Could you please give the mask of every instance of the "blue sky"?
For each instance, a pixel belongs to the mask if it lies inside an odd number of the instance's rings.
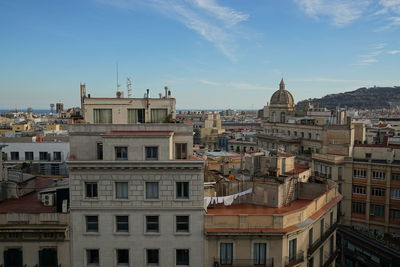
[[[0,0],[0,109],[13,108],[47,108],[49,104],[61,101],[67,106],[77,106],[79,102],[79,83],[84,82],[92,95],[102,97],[115,95],[116,79],[115,68],[118,61],[121,88],[125,88],[125,77],[132,76],[134,96],[142,97],[146,88],[150,88],[152,96],[157,96],[166,84],[177,99],[177,108],[260,108],[265,105],[283,77],[296,101],[354,89],[365,86],[389,86],[400,85],[400,0],[68,0]]]

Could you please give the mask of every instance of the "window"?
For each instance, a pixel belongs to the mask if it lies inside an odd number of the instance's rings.
[[[308,133],[308,138],[311,139],[312,139],[312,133]]]
[[[34,159],[34,153],[32,152],[25,152],[25,160],[33,161]]]
[[[294,136],[297,136],[297,131],[294,131]]]
[[[395,181],[400,181],[400,174],[398,173],[392,173],[392,180]]]
[[[281,123],[285,123],[286,119],[285,118],[285,112],[281,112],[280,117],[280,121]]]
[[[365,203],[355,202],[353,202],[352,205],[352,213],[365,215]]]
[[[189,216],[176,216],[176,232],[189,232]]]
[[[356,169],[354,169],[353,172],[354,177],[363,178],[367,177],[366,176],[366,170]]]
[[[233,243],[220,243],[220,264],[223,265],[232,265],[233,261]]]
[[[145,147],[145,160],[158,160],[158,147]]]
[[[129,232],[129,217],[127,216],[116,216],[116,232]]]
[[[129,264],[129,250],[127,249],[117,249],[116,251],[117,265],[120,266],[128,266]]]
[[[158,233],[159,231],[159,216],[146,216],[146,232],[154,232]]]
[[[176,182],[176,198],[179,199],[188,199],[189,197],[189,182]]]
[[[115,198],[118,199],[128,199],[128,182],[115,182]]]
[[[115,147],[115,160],[128,160],[128,148],[126,147]]]
[[[301,132],[301,137],[304,138],[304,132]]]
[[[330,226],[332,226],[334,222],[334,216],[332,215],[334,215],[332,210],[330,213]]]
[[[112,109],[94,109],[93,112],[93,122],[96,124],[107,123],[111,124],[112,122]]]
[[[146,198],[149,199],[158,199],[159,197],[159,186],[158,182],[146,182]]]
[[[313,228],[309,229],[309,247],[311,247],[313,243]]]
[[[87,249],[86,251],[87,265],[90,266],[99,266],[99,250],[97,249]]]
[[[366,194],[366,187],[364,186],[353,186],[353,194]]]
[[[371,194],[372,196],[383,197],[385,196],[385,189],[381,188],[372,188],[371,190]]]
[[[157,249],[147,249],[147,265],[159,266],[159,250]]]
[[[320,266],[323,266],[324,264],[324,246],[322,245],[319,250],[320,262]]]
[[[12,160],[19,160],[19,152],[10,152],[11,161]]]
[[[384,218],[384,207],[383,205],[379,205],[371,204],[370,209],[370,215],[371,217],[380,218]]]
[[[39,251],[39,266],[42,267],[47,267],[58,266],[57,248],[44,248],[40,250]]]
[[[400,200],[400,189],[392,189],[391,192],[391,199],[393,199]]]
[[[176,143],[175,146],[175,158],[178,159],[187,159],[187,144],[185,143]]]
[[[390,221],[391,220],[400,220],[400,210],[394,209],[390,209],[389,214]]]
[[[86,231],[89,232],[98,232],[99,230],[98,220],[98,216],[86,216]]]
[[[145,123],[145,110],[143,109],[128,109],[128,122],[129,124],[140,123]]]
[[[48,160],[48,153],[46,152],[39,152],[39,159],[43,161],[44,160]]]
[[[254,265],[265,265],[266,263],[266,243],[254,243],[253,246],[253,261]]]
[[[164,122],[167,116],[167,109],[151,109],[151,122],[154,123],[160,123]]]
[[[322,237],[325,231],[325,225],[324,218],[322,218],[320,222],[320,236]]]
[[[97,158],[98,160],[102,160],[103,158],[103,143],[100,143],[100,142],[96,144],[96,150]]]
[[[85,184],[86,198],[97,198],[98,196],[97,182],[86,182]]]
[[[10,248],[4,251],[4,266],[23,266],[23,258],[22,249],[18,248]]]
[[[369,159],[373,156],[372,155],[371,153],[365,153],[365,158]]]
[[[176,252],[176,265],[184,265],[188,266],[189,264],[189,249],[177,249]]]
[[[53,160],[57,161],[61,161],[61,152],[53,152]]]
[[[296,239],[289,240],[289,260],[294,260],[296,258],[297,248],[297,239],[295,238]]]
[[[372,179],[377,180],[384,180],[385,178],[385,172],[377,171],[373,171],[372,174]]]
[[[308,261],[307,267],[314,267],[314,261],[313,257],[310,257]]]

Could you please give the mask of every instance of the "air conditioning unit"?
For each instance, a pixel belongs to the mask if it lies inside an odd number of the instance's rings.
[[[44,206],[53,206],[54,204],[54,194],[43,194],[42,197],[42,202]]]

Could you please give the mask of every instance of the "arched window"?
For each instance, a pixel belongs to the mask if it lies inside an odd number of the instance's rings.
[[[281,112],[280,117],[280,122],[283,123],[285,122],[285,112]]]
[[[277,121],[276,120],[275,112],[272,112],[271,115],[271,121],[273,122]]]

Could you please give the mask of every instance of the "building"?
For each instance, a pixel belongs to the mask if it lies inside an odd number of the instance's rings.
[[[115,98],[95,98],[88,94],[86,96],[86,85],[81,84],[80,90],[81,98],[81,110],[84,119],[87,123],[100,124],[128,124],[153,123],[160,123],[174,120],[176,117],[175,98],[171,98],[171,91],[166,90],[164,97],[154,98],[150,98],[150,90],[148,89],[144,98],[124,98],[122,92],[117,92]]]
[[[342,223],[352,228],[343,228],[341,237],[343,249],[345,253],[343,260],[347,263],[362,265],[366,264],[374,266],[399,266],[400,260],[400,166],[400,146],[381,144],[355,144],[353,151],[353,156],[344,159],[344,182],[342,187],[344,198],[342,205]],[[365,240],[372,240],[366,247]]]
[[[262,124],[262,130],[256,135],[259,147],[266,150],[276,150],[297,155],[297,160],[305,162],[311,162],[311,153],[331,154],[348,156],[350,154],[352,145],[354,142],[354,130],[350,119],[346,117],[346,112],[343,110],[330,111],[325,109],[314,108],[310,106],[305,110],[296,112],[293,95],[286,89],[285,84],[282,79],[279,90],[274,93],[271,97],[269,105],[264,107],[264,116]]]
[[[218,136],[226,131],[222,128],[222,124],[220,114],[217,112],[212,112],[208,113],[206,120],[205,118],[204,128],[201,128],[201,137],[202,143],[207,149],[212,151],[217,149],[218,137]]]
[[[323,183],[308,181],[308,177],[298,174],[294,161],[294,157],[286,155],[275,157],[262,156],[258,155],[258,159],[248,159],[254,162],[259,161],[263,171],[252,176],[252,180],[224,179],[218,178],[215,184],[215,193],[207,191],[210,197],[220,197],[224,199],[223,204],[210,204],[205,215],[205,229],[206,243],[205,266],[331,266],[335,266],[335,261],[338,254],[336,247],[337,205],[342,197],[339,193],[335,182],[326,179]],[[243,195],[246,191],[251,193]],[[304,169],[299,172],[304,174]]]

